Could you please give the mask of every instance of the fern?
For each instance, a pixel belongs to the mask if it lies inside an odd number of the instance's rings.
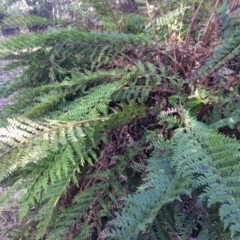
[[[212,209],[217,203],[220,219],[224,225],[224,229],[229,229],[232,237],[238,236],[240,231],[239,224],[239,195],[238,186],[239,182],[238,178],[239,172],[239,142],[235,140],[220,135],[203,124],[185,116],[185,127],[178,129],[173,138],[173,148],[169,153],[169,145],[164,144],[161,149],[162,153],[149,159],[148,172],[143,184],[139,188],[137,192],[128,196],[125,200],[125,205],[123,209],[120,213],[116,213],[116,218],[108,223],[113,227],[104,236],[113,239],[129,239],[137,236],[139,232],[144,231],[150,227],[153,240],[156,234],[162,239],[167,239],[171,231],[170,227],[162,229],[158,223],[158,230],[154,230],[155,228],[154,222],[166,220],[169,225],[172,220],[160,213],[164,208],[168,204],[180,199],[183,193],[190,195],[195,193],[202,204],[207,203],[206,207]],[[176,234],[183,236],[183,232],[178,233],[173,223],[174,230]],[[164,230],[168,229],[168,235]],[[160,146],[156,143],[155,147]],[[161,216],[159,220],[158,214]]]
[[[84,47],[88,47],[84,50],[91,50],[91,53],[95,53],[92,50],[92,45],[88,44],[91,42],[97,44],[102,41],[110,41],[113,43],[118,44],[124,42],[130,42],[141,43],[141,44],[149,42],[148,38],[143,39],[132,34],[119,34],[115,33],[107,34],[96,33],[92,32],[93,33],[79,32],[80,31],[62,29],[57,31],[56,33],[37,33],[33,35],[24,35],[24,34],[13,37],[7,40],[1,42],[0,55],[1,58],[6,56],[17,51],[40,46],[46,41],[46,47],[49,47],[54,44],[54,38],[58,38],[59,43],[56,46],[56,50],[60,50],[59,47],[61,47],[63,43],[67,43],[69,41],[76,41],[78,44],[78,40],[82,39]],[[72,48],[74,46],[68,46]]]
[[[208,59],[204,66],[200,68],[194,79],[196,79],[200,77],[207,76],[219,69],[225,64],[240,54],[240,43],[239,45],[240,40],[239,33],[240,33],[240,29],[236,29],[236,30],[232,32],[231,38],[227,38],[223,40],[215,50],[215,54],[212,58]]]
[[[201,174],[194,182],[195,187],[204,187],[204,192],[200,195],[201,199],[206,198],[208,207],[210,207],[217,203],[220,203],[219,214],[225,228],[230,228],[231,234],[233,236],[239,233],[239,221],[238,217],[239,207],[238,198],[239,194],[237,189],[238,183],[238,178],[233,176],[238,176],[238,172],[239,144],[236,140],[227,138],[217,134],[216,133],[201,125],[190,121],[189,127],[192,127],[192,133],[186,134],[180,131],[175,137],[179,145],[175,151],[179,154],[172,160],[178,174],[185,177],[197,174]],[[182,154],[178,151],[181,150]]]
[[[171,26],[174,22],[175,20],[179,18],[179,16],[183,14],[188,8],[189,7],[183,7],[179,8],[162,17],[154,19],[154,22],[157,30],[158,30],[165,26]],[[148,27],[149,27],[152,25],[150,24]]]
[[[218,99],[218,103],[217,101],[214,105],[212,110],[205,114],[204,119],[204,121],[214,129],[220,129],[225,127],[229,127],[229,128],[234,130],[239,122],[240,122],[239,115],[239,108],[240,104],[238,95],[237,90],[238,92],[238,86],[236,86],[230,94],[226,97],[221,97],[223,93],[222,93],[221,89],[219,89],[217,97]]]
[[[86,97],[81,97],[81,101],[75,109],[68,111],[68,113],[61,116],[60,117],[61,120],[66,120],[70,121],[74,119],[79,119],[79,120],[87,116],[89,120],[90,119],[94,118],[102,114],[106,116],[107,114],[108,109],[107,105],[111,98],[111,94],[116,91],[125,84],[124,82],[120,81],[116,82],[105,85],[97,87],[96,86],[96,90],[93,88]]]
[[[67,100],[72,99],[78,95],[79,98],[86,95],[86,89],[88,89],[90,84],[92,88],[102,83],[117,81],[124,77],[123,83],[129,81],[129,85],[133,81],[137,80],[139,75],[143,73],[144,69],[138,63],[135,73],[130,73],[129,67],[124,68],[120,67],[111,71],[104,71],[102,68],[107,64],[112,64],[113,58],[117,62],[123,62],[126,57],[125,51],[129,51],[122,45],[130,44],[136,45],[144,40],[130,34],[109,34],[87,33],[69,30],[62,30],[57,33],[49,33],[33,35],[35,37],[30,37],[25,41],[23,38],[27,37],[20,35],[3,42],[2,49],[10,45],[15,47],[7,50],[6,55],[12,54],[17,52],[19,59],[27,68],[24,74],[18,81],[13,83],[12,89],[18,89],[20,96],[16,99],[16,104],[8,111],[12,111],[18,112],[26,117],[33,117],[42,116],[57,106],[62,109],[66,102],[67,104],[66,108],[73,108],[78,101],[73,102]],[[151,74],[142,77],[143,81],[139,87],[142,96],[142,100],[146,100],[152,87],[150,78],[154,77],[158,78],[156,70],[150,63],[146,65]],[[126,91],[127,96],[130,96],[132,89]],[[53,42],[55,38],[58,38],[58,43]],[[29,48],[33,49],[28,52],[23,52]],[[28,57],[32,60],[29,66],[29,62]],[[19,41],[23,44],[18,46]],[[74,47],[71,42],[75,42]],[[41,49],[36,49],[41,45]],[[19,90],[24,87],[24,91]],[[68,105],[71,102],[72,106]]]
[[[104,237],[110,237],[110,239],[130,239],[133,237],[137,237],[140,231],[145,231],[153,222],[162,206],[167,203],[178,199],[181,193],[188,193],[184,186],[188,186],[188,183],[184,181],[176,183],[174,177],[173,172],[171,172],[169,164],[170,162],[170,155],[171,154],[167,153],[160,157],[155,155],[154,158],[150,159],[154,164],[158,161],[158,168],[154,167],[154,171],[150,172],[145,179],[145,184],[143,184],[135,194],[129,195],[126,199],[125,205],[121,213],[116,213],[116,219],[109,222],[108,224],[115,226],[110,231],[104,234]],[[149,168],[153,170],[153,168],[150,164]]]
[[[105,218],[109,218],[112,216],[111,209],[111,205],[115,205],[122,197],[123,192],[127,190],[119,183],[118,179],[117,174],[123,174],[121,166],[125,165],[124,160],[118,160],[118,165],[113,168],[112,171],[106,170],[94,173],[85,177],[85,179],[93,180],[97,180],[98,182],[76,195],[72,201],[72,204],[66,208],[63,211],[52,225],[51,230],[47,237],[49,239],[63,238],[66,233],[66,227],[73,229],[76,224],[80,226],[81,231],[74,234],[84,239],[89,236],[91,231],[100,227],[102,227],[98,225],[104,225],[101,219],[101,223],[96,219]],[[96,215],[95,221],[91,223],[87,223],[88,215],[92,213],[92,209],[96,204],[101,207],[101,211],[93,213]],[[84,223],[80,223],[82,219],[84,219]],[[84,186],[84,181],[82,183]]]
[[[76,136],[85,138],[83,137],[87,136],[83,133],[81,126],[81,122],[72,122],[69,126],[69,122],[62,123],[55,121],[47,121],[39,123],[34,122],[26,119],[21,119],[17,120],[9,120],[11,124],[7,129],[1,128],[1,151],[2,153],[1,158],[5,157],[5,161],[2,162],[7,165],[1,165],[1,180],[7,178],[9,174],[13,173],[17,168],[22,167],[30,163],[37,163],[38,161],[47,157],[49,150],[58,151],[60,146],[67,145],[68,141],[72,142],[73,146],[69,148],[76,147],[75,141],[76,143],[78,140]],[[82,158],[81,151],[79,150],[77,151],[81,160]],[[74,165],[71,155],[69,155],[68,161],[71,161]],[[17,157],[18,161],[12,161],[12,159]],[[25,144],[29,144],[27,148],[23,148]],[[6,171],[5,166],[8,166],[9,171]],[[21,147],[23,149],[20,151],[16,150]],[[71,154],[72,149],[71,148],[69,154]],[[86,123],[90,121],[86,121]]]
[[[58,21],[49,20],[43,17],[39,17],[39,16],[23,14],[24,15],[12,16],[8,17],[3,19],[1,25],[5,27],[25,26],[38,25],[48,25],[53,24],[61,21],[58,20]]]
[[[54,229],[50,232],[47,238],[48,240],[55,239],[62,239],[63,237],[66,233],[66,226],[70,227],[75,223],[80,222],[81,218],[86,217],[87,213],[89,210],[89,205],[94,202],[96,198],[95,193],[97,191],[104,191],[102,190],[108,186],[101,183],[93,186],[81,193],[75,196],[73,200],[73,205],[65,209],[60,215],[56,221],[54,225]],[[88,224],[82,229],[88,229],[89,231],[89,226]],[[91,233],[87,230],[87,234]],[[62,227],[65,226],[65,228]]]
[[[193,86],[187,79],[183,79],[173,72],[186,73],[185,76],[191,76],[190,72],[199,59],[191,59],[191,64],[185,64],[180,55],[190,56],[194,49],[177,41],[170,40],[156,45],[156,40],[159,36],[165,39],[165,32],[180,32],[183,23],[175,23],[188,8],[182,7],[162,17],[154,19],[144,32],[141,26],[134,26],[141,35],[113,32],[109,33],[79,31],[77,24],[61,29],[50,28],[46,32],[28,36],[20,35],[1,42],[0,51],[0,58],[14,58],[18,61],[10,65],[9,69],[19,66],[24,67],[24,74],[15,80],[8,90],[10,94],[18,90],[14,105],[4,108],[3,116],[9,116],[8,125],[4,128],[0,128],[0,186],[21,186],[21,196],[18,200],[20,225],[11,237],[16,238],[43,239],[87,239],[91,238],[108,239],[187,239],[191,237],[202,239],[219,239],[239,237],[239,151],[239,142],[235,139],[222,136],[217,130],[223,131],[229,126],[237,137],[236,127],[239,122],[239,101],[237,95],[237,85],[232,93],[225,97],[225,91],[219,87],[217,96],[206,90],[208,86]],[[214,54],[191,80],[208,76],[239,55],[239,30],[235,25],[233,38],[224,38],[216,49]],[[52,21],[28,15],[4,19],[4,25],[13,26],[18,20],[18,25],[52,24]],[[205,125],[190,117],[183,109],[188,109],[193,116],[203,109],[205,103],[213,107],[203,114]],[[128,16],[125,27],[134,29],[131,21],[139,20],[137,16]],[[159,30],[153,40],[149,27]],[[107,10],[106,2],[97,11]],[[115,25],[124,28],[116,17]],[[108,11],[112,10],[109,4]],[[188,95],[194,91],[194,95]]]
[[[2,153],[1,184],[12,184],[26,175],[27,179],[27,191],[20,201],[20,219],[24,220],[26,216],[31,215],[31,209],[33,206],[36,210],[34,214],[34,220],[31,224],[37,224],[37,235],[33,235],[38,239],[45,235],[48,228],[56,221],[56,228],[57,234],[63,233],[68,227],[73,225],[77,221],[75,218],[63,227],[63,232],[58,229],[58,221],[55,216],[61,204],[61,200],[68,190],[71,184],[79,185],[78,179],[81,175],[85,174],[86,166],[92,167],[98,155],[94,152],[97,142],[103,138],[103,134],[107,129],[111,129],[121,124],[125,124],[132,120],[133,116],[144,114],[143,108],[138,106],[133,102],[122,106],[122,111],[113,115],[90,120],[74,122],[67,122],[48,120],[37,122],[22,118],[9,120],[9,129],[1,128],[1,149]],[[120,189],[117,183],[112,182],[112,187],[117,194],[121,193]],[[19,234],[24,235],[29,234],[26,228]],[[107,206],[98,196],[101,207]],[[112,193],[106,189],[104,194],[112,196]],[[95,184],[92,189],[92,193],[96,191]],[[86,205],[84,211],[87,211],[89,205]],[[107,184],[105,188],[110,186],[107,179]],[[83,195],[88,193],[88,191],[83,191]],[[100,185],[99,189],[104,187],[104,185]],[[123,168],[117,168],[119,172]],[[112,202],[116,198],[110,198]],[[65,213],[68,214],[68,208]],[[105,208],[105,214],[108,214]],[[81,214],[78,218],[81,219]]]

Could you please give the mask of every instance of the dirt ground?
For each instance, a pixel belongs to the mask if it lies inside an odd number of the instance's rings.
[[[11,234],[14,230],[17,230],[19,226],[17,223],[16,215],[17,216],[18,209],[16,206],[16,200],[18,192],[16,190],[9,188],[4,188],[0,186],[0,239],[6,240],[10,240],[13,239],[13,238]],[[4,70],[4,67],[8,64],[12,62],[11,60],[0,60],[0,89],[10,82],[13,79],[18,76],[22,73],[22,70],[19,68],[9,71]],[[13,94],[8,97],[4,97],[0,95],[0,113],[1,111],[2,106],[3,106],[7,104],[11,104],[11,100],[12,100],[15,94]],[[12,204],[4,204],[5,201],[10,203]]]
[[[19,76],[22,72],[23,71],[19,68],[14,69],[10,71],[8,71],[4,70],[4,67],[12,62],[11,60],[0,60],[0,88],[4,86],[4,85],[8,83],[15,77]],[[3,106],[7,104],[11,104],[11,100],[12,96],[9,96],[8,98],[0,96],[0,109]]]

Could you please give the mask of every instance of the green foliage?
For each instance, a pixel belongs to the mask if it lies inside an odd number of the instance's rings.
[[[38,25],[36,24],[43,25],[48,25],[56,23],[58,21],[51,21],[45,18],[33,15],[25,15],[25,14],[23,15],[13,16],[5,18],[4,19],[1,23],[2,26],[7,27],[15,27],[16,25],[19,26],[25,26]]]
[[[209,59],[203,67],[199,69],[198,73],[196,74],[195,79],[206,76],[218,70],[227,63],[234,58],[239,55],[240,51],[240,29],[238,28],[231,33],[231,35],[226,38],[224,38],[217,48],[215,50],[215,56]]]
[[[144,23],[145,23],[144,19],[140,16],[136,14],[128,14],[124,20],[123,27],[125,32],[129,33],[138,34],[142,32],[143,32],[144,28]]]
[[[184,15],[185,11],[189,8],[187,7],[185,7],[181,6],[181,7],[164,15],[164,16],[154,18],[146,27],[146,31],[148,32],[150,31],[151,33],[151,28],[154,28],[156,32],[158,39],[159,40],[163,40],[169,38],[174,33],[178,35],[180,35],[182,31],[182,22],[180,21],[179,20],[182,15]]]
[[[197,204],[206,211],[216,207],[221,221],[225,224],[222,228],[222,234],[225,229],[229,229],[232,237],[239,236],[240,232],[239,223],[239,215],[240,207],[238,198],[240,193],[238,186],[239,186],[239,151],[240,145],[238,141],[225,137],[210,129],[209,127],[194,120],[185,115],[184,123],[185,127],[178,129],[170,142],[158,142],[154,144],[155,149],[147,167],[147,174],[142,185],[138,187],[138,191],[126,198],[124,207],[120,213],[116,213],[116,218],[108,223],[112,228],[104,235],[110,239],[130,239],[137,236],[141,232],[145,232],[148,228],[152,235],[151,239],[155,239],[155,234],[162,239],[171,239],[170,234],[179,235],[184,238],[187,229],[185,226],[185,231],[179,231],[178,223],[183,224],[182,214],[177,214],[174,219],[172,213],[168,213],[165,207],[169,204],[173,206],[177,204],[183,194],[197,198]],[[212,221],[205,229],[210,237]],[[163,221],[170,225],[165,228],[162,227]]]
[[[34,214],[34,220],[37,224],[37,239],[41,238],[44,234],[47,228],[53,224],[52,222],[56,221],[56,229],[57,233],[53,232],[49,237],[64,233],[68,227],[75,224],[81,218],[81,214],[77,220],[74,214],[71,218],[69,211],[76,214],[76,210],[66,209],[66,213],[69,218],[67,222],[63,223],[61,216],[59,220],[55,219],[55,213],[61,204],[61,200],[66,194],[67,190],[71,184],[78,185],[78,178],[85,175],[87,166],[92,167],[97,157],[95,151],[96,145],[103,135],[104,131],[112,128],[116,125],[125,124],[132,119],[132,116],[140,115],[143,109],[132,103],[123,107],[123,111],[115,116],[106,117],[78,122],[59,122],[51,120],[39,123],[31,121],[27,119],[20,119],[12,121],[8,129],[1,129],[1,145],[3,154],[1,158],[5,164],[1,164],[1,180],[2,184],[12,184],[24,176],[28,176],[27,185],[27,192],[21,199],[20,219],[31,213],[31,207],[37,208]],[[87,202],[83,205],[84,198],[81,195],[75,199],[77,205],[75,209],[79,209],[79,205],[83,209],[82,214],[87,211],[90,201],[96,202],[96,196],[92,194],[99,189],[109,197],[113,204],[115,199],[121,194],[122,189],[119,188],[118,183],[113,181],[109,187],[110,173],[115,175],[114,171],[109,173],[97,174],[95,177],[107,178],[105,185],[93,185],[89,190],[81,192],[84,195],[89,196]],[[107,188],[115,190],[117,195],[114,198]],[[103,207],[108,205],[102,202],[101,197],[98,202]],[[97,124],[92,124],[95,120],[100,122]],[[122,168],[118,168],[119,174]],[[57,228],[61,226],[61,231]],[[13,160],[18,158],[18,161]],[[97,217],[102,217],[102,214]],[[63,227],[65,223],[65,230]]]
[[[149,26],[144,29],[144,17],[136,14],[130,14],[121,18],[112,14],[117,12],[108,1],[89,1],[101,17],[112,18],[115,28],[124,32],[101,32],[77,27],[79,22],[65,28],[50,28],[47,32],[30,35],[22,34],[3,41],[0,46],[0,57],[18,60],[8,66],[8,70],[21,66],[25,72],[7,86],[7,92],[11,94],[17,91],[13,105],[6,106],[2,109],[1,116],[8,117],[5,127],[0,128],[0,187],[10,187],[10,192],[20,190],[16,202],[19,224],[10,234],[10,239],[127,239],[188,239],[192,237],[198,239],[236,239],[240,236],[239,167],[239,139],[240,105],[237,82],[230,91],[223,80],[219,86],[213,86],[201,80],[214,74],[218,77],[217,70],[239,55],[239,29],[234,26],[233,37],[221,39],[213,54],[206,57],[206,63],[196,70],[200,43],[193,47],[190,42],[172,41],[168,38],[183,34],[183,15],[189,8],[185,4],[163,16],[151,19]],[[52,24],[54,21],[30,15],[4,18],[3,25],[13,26],[17,25]],[[9,202],[5,190],[0,199],[3,205],[2,212],[6,211]],[[227,11],[224,3],[218,12],[220,17]],[[196,71],[196,75],[192,76],[192,70]],[[206,46],[202,50],[209,51]],[[232,27],[230,22],[227,29]]]
[[[136,81],[137,77],[140,73],[140,66],[131,74],[129,68],[121,69],[114,69],[107,71],[103,70],[103,66],[117,59],[121,62],[125,57],[126,45],[131,44],[135,45],[146,40],[131,34],[121,34],[113,33],[109,34],[91,33],[63,29],[55,33],[47,33],[35,34],[31,36],[19,35],[3,42],[2,47],[2,55],[6,55],[18,51],[23,57],[21,61],[23,65],[29,65],[22,77],[12,85],[12,89],[17,89],[23,97],[9,110],[12,112],[18,112],[26,117],[33,117],[42,116],[47,112],[58,106],[59,110],[63,108],[63,103],[68,104],[64,108],[69,110],[79,103],[80,96],[86,98],[88,94],[86,90],[90,84],[99,88],[99,85],[105,82],[107,77],[111,81],[115,81],[124,77],[119,86],[123,86],[127,82]],[[141,92],[145,89],[151,89],[149,81],[147,86],[142,87]],[[75,102],[69,101],[78,96]],[[58,43],[53,42],[56,37],[58,39]],[[9,45],[14,47],[11,49],[7,48]],[[75,42],[74,46],[70,43]],[[38,46],[42,46],[40,50]],[[29,52],[25,51],[29,48]],[[22,92],[19,90],[23,88]]]

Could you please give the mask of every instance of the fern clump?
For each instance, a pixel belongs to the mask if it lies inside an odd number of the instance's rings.
[[[26,14],[15,17],[4,17],[1,24],[13,27],[17,24],[25,29],[39,24],[49,28],[44,32],[31,34],[21,34],[2,41],[0,47],[0,57],[14,60],[6,69],[23,68],[23,74],[4,87],[4,97],[14,94],[13,104],[4,106],[0,113],[5,126],[0,128],[0,188],[4,193],[0,196],[1,212],[5,215],[12,203],[18,220],[16,228],[7,234],[0,230],[0,238],[19,239],[156,239],[238,239],[240,234],[239,147],[239,87],[238,80],[239,30],[231,20],[224,22],[223,35],[216,31],[220,27],[213,17],[222,18],[227,14],[226,0],[222,6],[209,4],[196,6],[190,2],[163,15],[163,10],[171,8],[163,4],[146,2],[146,8],[141,15],[136,13],[144,2],[130,0],[124,2],[123,6],[116,6],[108,1],[91,0],[79,5],[82,11],[74,13],[75,21],[53,20]],[[89,10],[98,15],[96,19],[109,19],[101,28],[86,16]],[[200,17],[205,8],[212,10],[207,23],[202,24]],[[190,26],[184,16],[188,16],[193,11]],[[6,196],[6,189],[16,197],[10,198]],[[233,34],[230,39],[226,34],[230,28]],[[127,15],[125,9],[128,5],[132,13]]]
[[[158,236],[166,236],[166,239],[173,234],[182,238],[186,237],[193,231],[194,225],[189,229],[183,227],[183,225],[176,225],[179,223],[183,224],[182,213],[183,209],[177,209],[173,212],[166,212],[169,205],[173,208],[182,205],[176,203],[183,200],[184,195],[189,196],[189,200],[193,198],[195,202],[193,206],[194,210],[204,213],[206,211],[218,211],[220,218],[217,225],[221,226],[220,220],[224,223],[220,234],[224,234],[224,229],[229,229],[232,237],[239,236],[240,231],[239,224],[239,192],[238,188],[239,162],[239,142],[234,139],[226,138],[208,127],[185,115],[184,127],[177,130],[170,142],[159,139],[154,145],[155,149],[147,167],[147,174],[142,185],[139,186],[137,192],[129,196],[125,199],[126,203],[122,211],[116,214],[116,219],[110,222],[111,230],[104,234],[111,239],[130,239],[137,236],[142,232],[148,231],[154,236],[157,230]],[[214,224],[211,218],[203,215],[205,221],[209,221],[208,225],[203,230],[207,240],[212,238],[211,228]],[[201,219],[196,219],[197,215],[193,212],[184,220],[189,222],[192,217],[196,222]],[[161,224],[167,221],[166,229],[162,228]]]

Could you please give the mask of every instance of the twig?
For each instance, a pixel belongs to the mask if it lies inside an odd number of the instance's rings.
[[[108,7],[109,10],[111,14],[115,24],[118,29],[119,27],[119,23],[118,25],[117,19],[116,19],[114,14],[112,8],[109,3],[108,0],[104,0],[104,1]]]
[[[186,37],[186,45],[188,45],[189,41],[189,37],[191,30],[193,26],[193,23],[196,18],[197,13],[198,13],[200,8],[203,3],[204,0],[202,0],[194,14],[189,27]]]
[[[160,4],[157,0],[155,0],[155,2],[158,8],[162,15],[163,17],[165,15]],[[168,26],[167,24],[168,35],[170,36],[169,24]]]
[[[202,35],[204,37],[205,36],[210,24],[213,17],[215,13],[215,11],[218,5],[219,1],[220,0],[217,0],[212,12],[212,13],[208,21],[205,29]]]
[[[159,52],[168,57],[181,68],[185,76],[187,77],[187,74],[185,70],[180,63],[179,63],[172,57],[168,54],[162,51],[158,50]]]

